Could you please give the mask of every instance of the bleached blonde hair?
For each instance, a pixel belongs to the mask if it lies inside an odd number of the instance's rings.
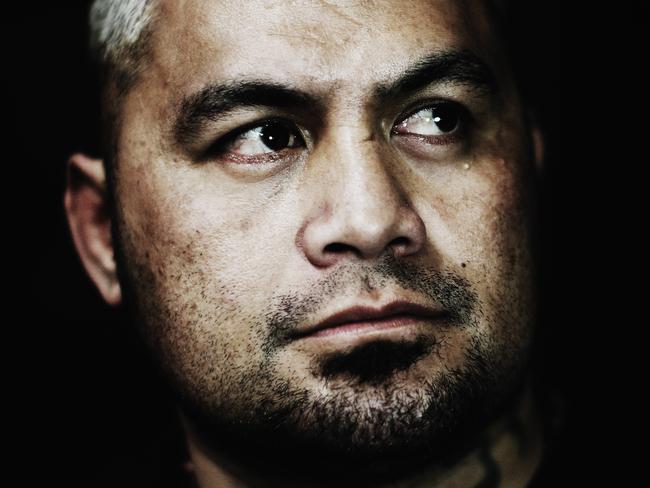
[[[155,5],[158,0],[94,0],[91,6],[89,14],[90,40],[89,45],[93,56],[106,76],[110,77],[117,85],[118,91],[122,91],[135,80],[141,67],[151,26],[155,16]]]

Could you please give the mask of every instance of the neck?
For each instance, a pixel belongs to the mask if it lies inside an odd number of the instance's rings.
[[[532,389],[528,383],[511,410],[507,412],[486,428],[472,450],[453,465],[443,470],[439,468],[423,472],[398,482],[394,482],[383,488],[411,488],[424,487],[447,488],[462,486],[474,486],[484,488],[525,488],[533,476],[541,460],[542,452],[541,424],[533,398]],[[200,438],[187,422],[184,422],[188,443],[192,469],[199,488],[257,488],[281,486],[286,487],[294,486],[289,480],[283,480],[276,483],[259,477],[252,478],[238,469],[226,468],[219,458],[201,442]],[[318,480],[314,480],[313,486],[318,486]]]

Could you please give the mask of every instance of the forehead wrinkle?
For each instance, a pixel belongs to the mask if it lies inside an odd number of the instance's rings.
[[[257,44],[261,36],[287,39],[294,48],[303,46],[308,43],[320,49],[306,49],[290,54],[306,60],[312,59],[322,65],[343,62],[343,58],[348,59],[358,51],[359,62],[365,59],[367,49],[358,49],[349,42],[351,38],[370,31],[380,23],[385,27],[382,31],[395,29],[404,32],[409,25],[428,24],[421,14],[435,11],[430,8],[425,8],[427,1],[393,14],[387,5],[376,6],[376,2],[350,2],[350,5],[341,6],[330,0],[275,2],[263,9],[256,9],[253,2],[241,9],[238,18],[225,18],[223,10],[205,0],[198,3],[195,9],[178,9],[168,5],[167,24],[164,29],[173,31],[171,36],[166,35],[168,41],[173,44],[176,54],[170,61],[177,59],[185,64],[192,60],[192,71],[206,62],[205,54],[211,52],[217,54],[240,51],[242,38],[237,33],[257,33],[255,38],[245,40],[249,46]],[[448,14],[436,15],[441,22],[442,31],[446,30],[443,25],[448,23]],[[372,37],[377,42],[384,42],[382,32],[376,32]],[[360,48],[364,48],[368,36],[358,39]],[[226,58],[223,64],[240,63],[239,59],[230,60]],[[272,12],[277,5],[277,10],[290,6],[285,12]],[[340,46],[345,46],[345,52],[339,51]],[[185,41],[190,39],[193,45],[189,46]],[[181,3],[189,7],[189,0]],[[384,15],[376,9],[387,11]],[[282,48],[281,43],[274,51]],[[172,27],[180,22],[181,26]]]
[[[325,0],[319,0],[319,3],[327,10],[331,12],[338,17],[350,22],[358,27],[363,27],[362,23],[356,20],[348,14],[341,10],[340,6],[334,5],[331,1]]]

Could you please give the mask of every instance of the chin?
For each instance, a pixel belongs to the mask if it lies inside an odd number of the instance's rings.
[[[256,399],[227,412],[201,407],[196,403],[185,405],[187,416],[214,445],[222,447],[224,453],[253,470],[271,472],[289,469],[308,475],[318,469],[325,476],[354,478],[387,477],[424,466],[447,465],[460,457],[489,423],[518,395],[525,376],[522,366],[514,363],[506,370],[503,362],[492,362],[488,351],[480,351],[478,342],[467,350],[463,364],[455,369],[441,362],[440,343],[430,339],[408,342],[378,341],[347,351],[318,358],[310,371],[320,387],[306,388],[294,378],[280,377],[267,370],[266,376],[256,375],[256,382],[248,384],[247,397]]]

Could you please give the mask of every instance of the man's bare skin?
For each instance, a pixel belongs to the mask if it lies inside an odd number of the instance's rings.
[[[457,1],[284,2],[160,1],[138,77],[111,107],[114,141],[108,166],[79,154],[71,158],[66,208],[79,254],[107,303],[131,306],[146,342],[177,394],[199,486],[527,486],[541,458],[541,433],[527,378],[536,310],[532,232],[533,180],[541,162],[541,143],[518,92],[487,2]]]

